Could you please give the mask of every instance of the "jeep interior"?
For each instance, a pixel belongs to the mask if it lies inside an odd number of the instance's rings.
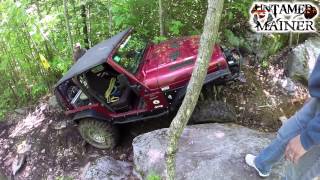
[[[103,64],[96,67],[90,70],[84,74],[89,89],[94,93],[98,95],[99,99],[103,99],[103,101],[115,111],[118,112],[123,112],[128,111],[134,108],[134,103],[138,97],[136,95],[132,90],[129,83],[127,78],[122,74],[120,74],[114,70],[107,64]]]
[[[88,105],[90,104],[89,99],[82,91],[82,90],[79,89],[77,93],[73,98],[71,102],[71,104],[75,106],[75,107],[79,107],[83,106]]]
[[[91,103],[89,99],[80,89],[72,79],[62,83],[62,84],[58,86],[58,88],[62,95],[56,94],[57,98],[63,99],[61,98],[64,97],[66,101],[70,104],[72,104],[72,106],[77,107],[88,105]],[[64,101],[58,100],[60,101],[62,106],[66,108],[66,104],[61,102],[63,102]]]

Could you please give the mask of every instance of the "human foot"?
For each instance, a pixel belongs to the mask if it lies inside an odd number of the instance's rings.
[[[266,173],[262,173],[256,166],[254,161],[256,157],[257,156],[255,156],[251,154],[247,154],[245,157],[245,160],[246,164],[250,166],[251,167],[252,167],[258,172],[259,176],[264,177],[268,177],[270,174],[270,172]]]

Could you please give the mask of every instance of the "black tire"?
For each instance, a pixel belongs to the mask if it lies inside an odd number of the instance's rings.
[[[106,122],[95,120],[97,119],[82,119],[84,120],[80,120],[78,129],[83,139],[91,145],[99,149],[110,149],[114,148],[117,144],[119,137],[119,132],[117,128],[113,126]]]
[[[236,121],[236,115],[235,111],[233,107],[227,104],[222,101],[205,100],[198,103],[191,117],[189,122],[192,124],[209,123],[225,123],[232,122]]]

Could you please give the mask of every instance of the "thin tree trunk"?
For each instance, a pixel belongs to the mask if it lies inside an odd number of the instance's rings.
[[[73,16],[76,20],[76,22],[77,22],[77,18],[78,16],[76,7],[75,2],[75,0],[72,0],[71,3],[72,3],[73,11]],[[77,37],[81,37],[81,31],[78,23],[76,23],[75,22],[76,36]],[[77,41],[77,40],[78,39],[74,40]]]
[[[64,13],[66,24],[68,36],[70,49],[71,49],[71,55],[73,51],[73,41],[72,37],[70,24],[69,19],[68,9],[67,4],[67,0],[63,0],[64,6]]]
[[[87,24],[86,9],[86,5],[84,4],[82,5],[81,6],[81,16],[83,20],[83,27],[84,41],[84,45],[86,49],[89,49],[89,40],[88,29]]]
[[[27,40],[30,42],[28,43],[30,48],[31,53],[35,60],[40,60],[40,50],[38,49],[38,45],[36,43],[33,39],[29,32],[25,31],[24,33],[26,34]],[[43,82],[45,82],[49,90],[51,88],[49,83],[46,78],[48,74],[46,72],[43,68],[37,61],[36,64],[35,64],[38,69],[38,71],[40,74],[41,80],[42,78]],[[27,26],[24,22],[24,26],[27,27]],[[35,53],[32,51],[33,49],[35,52]]]
[[[18,100],[20,99],[18,95],[17,94],[17,93],[13,87],[15,85],[12,85],[12,83],[9,79],[9,84],[8,84],[11,91],[14,97],[14,101],[13,99],[15,105],[15,109],[18,105]]]
[[[41,22],[42,17],[40,8],[38,0],[36,0],[35,3],[37,8],[37,12],[39,19],[39,23],[41,27],[39,27],[36,23],[34,24],[37,28],[41,35],[45,41],[44,40],[44,45],[48,59],[52,59],[53,55],[53,52],[50,51],[49,45],[51,45],[52,49],[55,50],[56,50],[56,49],[50,41],[48,37],[47,37],[41,28],[43,26]]]
[[[5,72],[8,71],[9,71],[8,75],[12,77],[10,78],[9,79],[9,88],[11,91],[14,97],[14,103],[16,107],[19,98],[16,91],[13,87],[17,87],[18,85],[18,80],[21,78],[17,77],[19,73],[17,73],[15,66],[11,63],[15,63],[15,60],[13,56],[12,58],[12,54],[9,53],[7,48],[6,46],[2,46],[2,49],[4,53],[10,60],[8,62],[9,68],[4,70]],[[6,72],[5,74],[7,74]]]
[[[35,0],[35,4],[37,9],[37,13],[39,17],[40,21],[42,18],[41,12],[40,8],[39,1],[37,0]]]
[[[113,35],[112,34],[112,28],[113,24],[112,19],[113,19],[112,14],[112,1],[110,0],[108,2],[108,16],[109,22],[108,24],[109,36]]]
[[[91,36],[92,35],[91,32],[91,11],[90,6],[88,3],[87,10],[87,19],[88,31],[88,35],[89,47],[91,48],[92,47],[92,43]]]
[[[160,36],[164,36],[164,24],[163,19],[164,21],[163,14],[162,0],[158,0],[159,6],[159,18],[160,32]]]
[[[198,55],[189,84],[188,85],[186,94],[181,106],[177,114],[173,120],[170,126],[168,136],[168,144],[166,154],[167,175],[167,179],[171,180],[175,179],[175,170],[176,164],[175,159],[177,150],[177,146],[182,133],[197,103],[203,84],[206,75],[209,62],[211,58],[214,45],[216,43],[218,36],[218,32],[223,5],[224,0],[208,0],[208,8],[207,13],[204,24],[204,29],[203,33],[201,37],[199,51]]]
[[[289,37],[289,47],[291,48],[292,47],[293,39],[293,34],[294,33],[290,32]]]

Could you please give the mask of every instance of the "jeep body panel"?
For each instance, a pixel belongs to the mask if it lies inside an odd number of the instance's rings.
[[[185,37],[163,42],[156,45],[154,44],[149,46],[143,60],[142,65],[139,70],[135,77],[143,84],[152,90],[161,89],[174,89],[182,86],[186,84],[189,80],[191,76],[194,65],[198,54],[199,42],[199,36],[193,36],[189,37]],[[228,65],[225,57],[219,45],[215,45],[213,48],[213,54],[209,64],[208,70],[208,74],[215,71],[223,69],[228,69]]]
[[[179,38],[163,42],[159,44],[148,44],[145,49],[136,73],[132,74],[113,60],[113,56],[117,51],[122,43],[131,35],[133,29],[128,29],[92,48],[82,57],[79,60],[56,85],[57,98],[64,100],[67,109],[66,114],[74,116],[74,120],[77,120],[89,117],[101,120],[106,120],[115,124],[119,124],[156,117],[159,115],[163,115],[178,107],[178,106],[185,94],[188,83],[191,77],[194,65],[197,58],[200,36],[194,36]],[[130,88],[135,87],[134,92],[138,99],[136,100],[142,103],[124,112],[116,112],[92,92],[83,86],[75,84],[75,86],[79,86],[88,97],[93,100],[90,104],[79,107],[75,107],[68,102],[62,93],[64,84],[73,83],[71,79],[76,77],[82,73],[84,73],[94,67],[105,63],[118,73],[124,75],[127,79]],[[227,58],[219,45],[213,46],[213,53],[210,61],[206,78],[204,84],[212,82],[217,79],[231,75]],[[96,50],[100,59],[93,62],[89,62],[94,56]]]

